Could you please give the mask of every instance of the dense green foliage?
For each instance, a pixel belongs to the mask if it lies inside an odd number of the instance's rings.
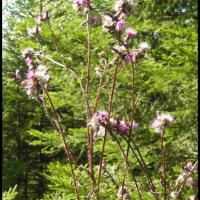
[[[68,0],[63,1],[33,0],[17,0],[12,4],[8,4],[6,8],[6,24],[3,31],[3,175],[3,191],[8,191],[10,187],[17,185],[18,194],[16,199],[31,200],[55,200],[75,199],[73,188],[71,184],[70,169],[65,156],[62,142],[52,127],[42,108],[34,100],[29,100],[21,86],[21,80],[13,80],[15,69],[20,69],[23,81],[28,68],[21,56],[22,50],[27,47],[31,47],[38,51],[42,48],[48,56],[61,63],[62,61],[57,49],[62,53],[65,63],[81,76],[83,81],[87,78],[85,68],[87,61],[87,29],[82,23],[84,19],[82,15],[75,12],[72,7],[72,2]],[[151,121],[155,116],[157,110],[172,113],[176,118],[176,123],[167,130],[165,139],[167,152],[168,181],[175,180],[179,173],[181,164],[185,165],[188,161],[195,162],[197,155],[197,1],[175,0],[164,1],[150,0],[139,0],[132,16],[128,18],[127,24],[137,30],[138,34],[130,46],[135,47],[142,41],[147,41],[151,47],[145,59],[137,64],[136,69],[135,95],[137,99],[136,112],[136,120],[139,124],[139,128],[134,132],[134,137],[158,186],[160,177],[159,135],[150,128]],[[46,60],[42,60],[42,63],[48,66],[51,77],[49,88],[50,94],[57,110],[61,117],[62,124],[67,130],[66,137],[72,146],[72,150],[78,162],[79,166],[76,173],[80,181],[79,185],[82,199],[86,198],[87,194],[92,190],[90,179],[87,173],[83,172],[87,164],[87,142],[86,117],[84,100],[78,83],[65,69]],[[103,31],[101,25],[96,25],[92,30],[91,36],[92,40],[91,45],[91,78],[90,99],[93,104],[99,80],[95,75],[94,69],[99,63],[98,53],[103,52],[107,55],[109,62],[114,58],[110,48],[115,43],[111,35]],[[117,76],[116,91],[113,104],[113,115],[125,116],[130,120],[131,100],[131,69],[128,64]],[[124,169],[124,161],[118,147],[114,141],[110,140],[106,145],[105,158],[108,170],[118,183],[122,180],[121,173]],[[56,39],[54,41],[47,22],[41,23],[41,33],[38,41],[28,36],[27,28],[35,25],[35,18],[43,8],[48,8],[50,15],[51,28]],[[147,188],[145,179],[135,158],[131,154],[130,161],[132,170],[126,184],[131,190],[132,199],[139,199],[131,177],[133,173],[141,183],[140,187]],[[109,174],[104,173],[102,184],[102,199],[117,199],[117,189]],[[102,91],[98,109],[107,109],[108,101],[111,85],[110,83],[107,88]],[[94,142],[94,161],[96,176],[98,171],[99,155],[102,143],[101,139]],[[101,10],[113,8],[113,1],[101,0],[103,1],[93,0],[93,4]],[[185,199],[193,192],[187,188],[181,198]],[[109,79],[115,68],[111,67],[107,73],[105,79]],[[150,192],[145,192],[145,199],[151,199]],[[127,146],[118,136],[124,148]],[[101,15],[94,11],[93,15]]]

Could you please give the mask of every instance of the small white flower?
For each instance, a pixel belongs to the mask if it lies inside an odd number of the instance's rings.
[[[147,42],[142,42],[139,44],[139,48],[144,49],[142,50],[146,50],[150,48]]]

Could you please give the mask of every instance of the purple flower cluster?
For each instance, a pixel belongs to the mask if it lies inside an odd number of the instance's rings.
[[[99,113],[98,111],[96,118],[99,123],[106,123],[106,122],[108,118],[108,112],[106,111],[100,111]]]
[[[122,30],[123,29],[125,25],[125,21],[122,19],[117,22],[115,28],[117,32],[118,30],[118,32]]]
[[[82,8],[84,9],[88,9],[89,5],[88,0],[74,0],[74,9],[77,11]]]
[[[108,116],[108,112],[106,111],[99,111],[98,113],[94,114],[89,123],[88,122],[88,126],[92,126],[91,127],[98,132],[100,128],[99,128],[100,126],[112,128],[111,129],[114,131],[118,131],[122,134],[126,134],[129,129],[130,131],[131,124],[129,125],[125,120],[121,120],[114,118],[109,118]],[[138,128],[138,124],[133,120],[132,125],[132,129],[134,129]]]
[[[26,81],[25,79],[22,83],[23,88],[24,87],[29,98],[33,98],[38,97],[42,89],[42,87],[45,87],[48,83],[50,81],[50,77],[48,74],[48,70],[46,66],[37,64],[35,60],[35,56],[36,52],[31,48],[27,48],[22,52],[22,56],[24,59],[26,63],[29,68],[27,73],[26,76]]]

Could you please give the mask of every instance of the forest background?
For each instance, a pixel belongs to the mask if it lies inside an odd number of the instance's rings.
[[[45,8],[49,10],[51,25],[58,47],[64,58],[64,62],[80,74],[84,74],[87,61],[87,31],[85,27],[80,25],[83,21],[83,16],[75,12],[72,6],[72,2],[68,0],[60,0],[56,1],[48,0],[14,0],[7,3],[3,11],[5,21],[3,25],[3,68],[2,72],[3,78],[3,128],[2,132],[3,144],[3,183],[2,190],[7,191],[17,185],[13,193],[14,199],[24,200],[73,199],[73,188],[71,184],[69,167],[66,163],[62,142],[57,136],[44,112],[35,101],[29,100],[24,90],[21,86],[21,80],[14,80],[15,70],[20,69],[23,78],[27,70],[27,66],[21,55],[23,49],[29,47],[39,51],[41,47],[37,41],[29,37],[26,29],[35,25],[35,17]],[[134,136],[140,148],[151,173],[158,179],[156,170],[159,162],[159,137],[150,127],[150,122],[155,116],[157,110],[172,113],[176,118],[176,122],[166,133],[167,160],[171,170],[169,176],[172,180],[178,176],[182,164],[195,161],[197,157],[197,63],[198,59],[197,46],[197,0],[177,0],[160,1],[155,0],[138,0],[137,6],[127,21],[128,25],[134,28],[138,33],[133,42],[133,46],[140,41],[147,41],[151,47],[145,59],[137,65],[136,74],[136,94],[138,98],[136,112],[136,121],[140,124]],[[49,90],[58,112],[62,118],[62,122],[68,131],[68,137],[74,154],[79,164],[83,166],[87,164],[86,119],[83,99],[78,84],[66,70],[45,60],[46,65],[50,68],[51,82]],[[91,88],[90,97],[94,99],[96,92],[96,86],[99,81],[94,72],[94,68],[98,65],[99,60],[98,53],[103,52],[109,57],[113,57],[110,47],[114,42],[112,37],[103,31],[101,25],[96,25],[91,32],[92,43],[91,44],[92,70],[91,82],[94,83]],[[113,101],[113,105],[116,114],[125,115],[131,110],[131,84],[130,69],[126,68],[117,76],[116,91]],[[51,32],[47,23],[43,23],[39,40],[45,53],[59,62],[60,57],[53,44]],[[123,164],[123,160],[118,155],[119,151],[114,142],[109,140],[106,147],[105,158],[110,169]],[[94,0],[92,1],[100,10],[113,8],[114,0]],[[132,158],[132,171],[139,180],[143,177],[136,160]],[[110,85],[107,90],[102,91],[99,109],[104,108],[108,101],[108,92]],[[101,140],[96,142],[94,150],[95,154],[94,163],[98,164]],[[108,187],[104,192],[110,195],[110,199],[115,199],[112,187]],[[189,195],[190,191],[186,190],[185,195]]]

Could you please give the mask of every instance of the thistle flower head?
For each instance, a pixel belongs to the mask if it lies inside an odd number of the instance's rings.
[[[148,50],[150,48],[147,42],[142,42],[139,44],[139,48],[143,50]]]
[[[88,127],[91,127],[96,133],[99,129],[99,125],[98,122],[96,118],[97,114],[96,113],[94,114],[93,115],[87,124]]]
[[[131,63],[129,62],[134,62],[136,58],[135,54],[134,53],[130,53],[126,55],[124,59],[126,64]]]
[[[105,31],[109,31],[114,25],[114,21],[113,21],[112,17],[111,17],[108,15],[104,15],[102,20],[102,24]]]
[[[132,129],[134,129],[138,128],[138,123],[137,125],[136,121],[133,120],[132,125]]]
[[[131,38],[137,35],[137,32],[131,28],[129,27],[128,27],[125,32],[126,32],[128,38]]]
[[[135,5],[135,1],[133,0],[116,0],[115,2],[114,9],[118,15],[119,14],[121,13],[127,15],[128,15],[130,14],[132,10]]]
[[[173,116],[169,114],[163,114],[157,111],[157,118],[154,119],[151,125],[152,128],[155,129],[156,132],[160,132],[164,130],[165,128],[169,126],[173,123],[175,122],[175,120]]]
[[[29,70],[27,74],[27,79],[30,80],[36,78],[36,75],[34,70]]]
[[[31,28],[27,28],[28,35],[31,37],[37,37],[39,35],[39,31],[40,31],[39,27],[29,27]]]
[[[193,166],[192,162],[188,162],[185,167],[185,169],[191,170],[193,167]]]
[[[117,32],[118,30],[118,32],[122,30],[123,29],[125,25],[125,21],[122,19],[117,22],[115,28]]]
[[[22,58],[26,59],[26,58],[30,57],[28,58],[33,58],[35,56],[35,52],[33,48],[27,48],[23,50],[22,53]]]
[[[126,133],[129,128],[127,124],[123,119],[121,122],[120,120],[118,127],[119,131],[123,134]]]
[[[50,76],[46,73],[48,72],[47,68],[43,65],[40,65],[35,69],[28,70],[28,73],[26,75],[26,80],[22,82],[22,86],[25,88],[26,92],[29,97],[29,98],[33,98],[39,95],[42,90],[42,86],[46,86],[50,80]]]
[[[50,80],[50,76],[46,73],[48,73],[48,68],[47,70],[46,66],[42,65],[39,65],[36,70],[35,72],[35,76],[36,76],[40,83],[40,84],[44,85],[48,83]]]
[[[106,111],[99,111],[97,114],[96,118],[99,123],[105,123],[108,118],[108,112]]]
[[[27,66],[31,66],[33,63],[33,58],[28,57],[27,56],[26,61]]]
[[[88,0],[74,0],[74,6],[75,10],[77,10],[82,7],[83,8],[87,8],[88,6]]]

